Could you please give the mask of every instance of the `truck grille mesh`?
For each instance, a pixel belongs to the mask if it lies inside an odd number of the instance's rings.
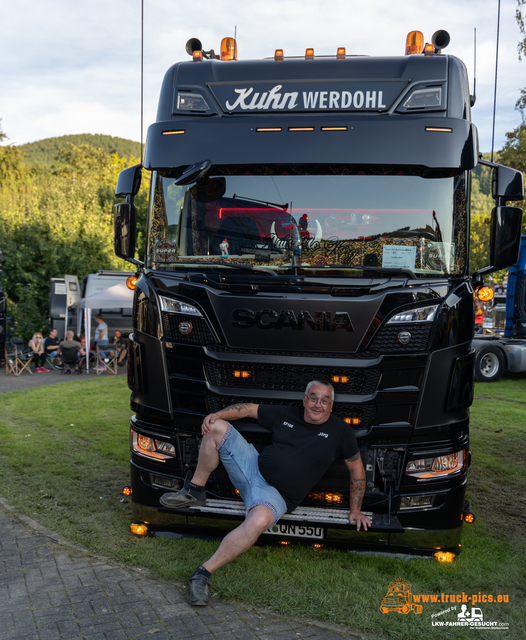
[[[211,385],[225,387],[259,388],[268,390],[293,391],[303,391],[311,380],[318,379],[326,379],[331,380],[335,375],[348,377],[348,383],[337,384],[336,391],[340,393],[355,394],[370,394],[376,391],[381,372],[376,369],[355,369],[303,366],[293,366],[238,363],[227,363],[212,361],[206,361],[205,368],[207,379]],[[249,378],[236,378],[233,374],[235,370],[251,372]]]
[[[204,345],[216,342],[208,325],[206,319],[188,315],[169,313],[162,313],[162,319],[164,338],[167,341],[186,344]],[[185,335],[180,332],[179,328],[180,322],[187,322],[192,324],[192,330],[189,334]]]
[[[342,419],[348,416],[360,418],[360,425],[354,428],[361,430],[371,426],[374,418],[375,408],[373,405],[365,405],[341,403],[334,404],[332,413]],[[230,397],[207,395],[207,402],[208,412],[213,413],[233,404],[237,404],[251,402],[258,404],[295,406],[302,407],[302,401],[294,401],[284,402],[266,399]],[[257,422],[245,418],[244,422]]]
[[[404,324],[386,325],[374,339],[372,345],[375,350],[381,353],[408,353],[422,351],[427,351],[432,324],[430,323],[420,324],[412,323],[410,324]],[[401,344],[397,338],[398,334],[404,331],[411,333],[411,339],[408,344]]]

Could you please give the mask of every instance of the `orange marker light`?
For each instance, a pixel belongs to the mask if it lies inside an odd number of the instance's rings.
[[[230,37],[222,38],[221,45],[221,49],[220,54],[221,60],[237,60],[237,44],[235,39]]]
[[[338,47],[336,57],[338,59],[345,59],[346,57],[346,51],[345,47]]]
[[[435,51],[435,48],[433,44],[429,43],[427,43],[424,48],[424,50],[423,50],[425,55],[434,55]]]
[[[132,487],[130,486],[125,486],[124,488],[123,486],[122,494],[127,496],[132,495]]]
[[[282,61],[284,58],[284,54],[283,49],[276,49],[275,52],[274,59],[277,61]]]
[[[140,524],[134,523],[130,525],[130,529],[131,533],[142,536],[147,536],[148,534],[148,527],[144,524]]]
[[[200,62],[203,60],[203,56],[202,51],[194,51],[193,54],[193,61],[196,62]]]
[[[129,276],[126,281],[126,286],[131,290],[135,290],[138,279],[137,276],[133,275],[135,276]]]
[[[406,44],[405,55],[421,54],[424,48],[424,38],[422,32],[418,31],[412,31],[407,35]]]
[[[313,60],[314,58],[314,49],[312,48],[308,48],[306,49],[305,58],[307,60]]]
[[[493,288],[487,286],[483,286],[477,290],[477,297],[483,302],[487,302],[491,301],[494,297],[494,292]]]

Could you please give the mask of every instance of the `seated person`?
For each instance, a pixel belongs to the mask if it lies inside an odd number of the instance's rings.
[[[35,373],[49,372],[49,370],[44,366],[46,361],[47,355],[44,348],[44,342],[42,334],[40,332],[36,332],[31,339],[28,344],[29,349],[33,352],[33,360],[36,366]]]
[[[44,349],[47,358],[57,358],[57,366],[61,368],[61,359],[58,350],[60,342],[57,336],[59,331],[55,328],[50,330],[49,335],[44,341]]]
[[[110,346],[111,344],[117,348],[109,353],[112,356],[118,355],[118,366],[124,366],[127,353],[127,343],[126,339],[122,337],[122,334],[120,330],[116,329],[113,337],[110,341]]]
[[[78,341],[76,336],[75,335],[74,340],[80,343],[81,347],[77,355],[79,361],[86,357],[86,339],[85,334],[82,334],[79,340]]]
[[[66,339],[59,344],[60,353],[62,354],[62,359],[65,364],[71,366],[75,365],[76,371],[78,368],[77,354],[81,348],[81,344],[73,339],[74,335],[73,331],[66,331]]]

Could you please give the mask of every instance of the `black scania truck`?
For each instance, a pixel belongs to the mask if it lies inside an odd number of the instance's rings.
[[[366,472],[366,491],[362,510],[372,514],[373,528],[359,533],[348,523],[349,480],[344,462],[336,461],[302,503],[261,538],[268,542],[299,540],[317,545],[376,547],[433,553],[436,549],[458,552],[464,511],[469,450],[469,408],[473,398],[474,290],[483,283],[483,274],[517,262],[523,209],[506,205],[523,197],[522,173],[492,163],[494,207],[491,218],[490,265],[470,275],[469,260],[471,173],[480,160],[466,68],[459,58],[441,53],[450,37],[442,30],[426,46],[419,31],[408,35],[406,55],[398,57],[351,56],[339,48],[335,55],[318,57],[308,48],[304,57],[286,58],[279,49],[271,59],[239,61],[233,38],[223,40],[220,56],[205,50],[196,38],[186,44],[192,59],[170,67],[163,81],[156,122],[149,127],[143,168],[151,173],[146,256],[135,259],[135,195],[140,187],[141,164],[120,173],[116,193],[127,200],[116,206],[115,253],[137,265],[139,279],[136,286],[128,374],[132,411],[130,442],[134,516],[141,532],[171,531],[220,536],[239,524],[244,506],[221,465],[209,479],[207,506],[174,512],[160,506],[159,498],[165,491],[177,491],[197,465],[202,417],[236,402],[301,405],[305,386],[312,379],[330,379],[336,390],[334,410],[356,433]],[[269,442],[269,433],[248,419],[234,424],[259,451]]]

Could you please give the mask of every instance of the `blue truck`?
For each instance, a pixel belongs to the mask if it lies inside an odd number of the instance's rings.
[[[505,303],[495,305],[491,311],[489,319],[485,321],[486,333],[476,336],[472,343],[475,350],[475,375],[477,380],[483,382],[493,382],[499,380],[505,372],[520,373],[526,372],[526,235],[522,235],[521,239],[519,259],[516,264],[509,269],[507,286],[505,292]]]

